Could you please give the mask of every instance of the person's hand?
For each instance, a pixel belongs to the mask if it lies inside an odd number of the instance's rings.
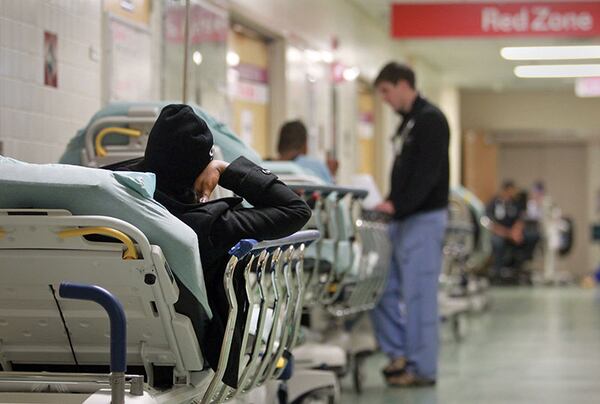
[[[339,163],[337,159],[333,158],[328,158],[326,164],[327,162],[327,166],[332,176],[335,177],[336,174],[339,166]]]
[[[515,244],[519,245],[523,243],[523,234],[520,228],[512,228],[510,232],[510,237]]]
[[[391,201],[387,200],[375,206],[374,210],[385,213],[389,215],[394,215],[395,211],[394,205]]]
[[[229,163],[219,160],[212,160],[200,174],[196,179],[194,183],[194,189],[198,198],[198,202],[202,203],[207,202],[211,194],[218,184],[220,177],[224,170],[228,167]]]

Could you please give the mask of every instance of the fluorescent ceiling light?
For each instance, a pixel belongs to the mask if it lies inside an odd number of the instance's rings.
[[[558,78],[581,77],[600,77],[600,64],[580,64],[578,65],[536,65],[518,66],[514,68],[514,73],[517,77],[524,78]]]
[[[500,53],[503,58],[509,60],[556,60],[595,59],[600,58],[600,46],[542,46],[538,47],[505,47],[501,49]]]

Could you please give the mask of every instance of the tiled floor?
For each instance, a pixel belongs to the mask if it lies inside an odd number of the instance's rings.
[[[575,404],[600,403],[600,291],[574,288],[493,289],[493,301],[491,309],[487,313],[473,316],[467,320],[464,340],[458,343],[452,340],[447,329],[442,332],[443,341],[437,387],[405,390],[385,387],[379,373],[386,360],[378,354],[368,360],[365,390],[361,396],[353,394],[349,378],[343,380],[344,389],[342,399],[343,404],[361,403],[444,404],[535,404]]]

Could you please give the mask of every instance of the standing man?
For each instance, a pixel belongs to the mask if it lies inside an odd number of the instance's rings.
[[[388,280],[382,298],[371,314],[376,335],[380,347],[391,361],[383,370],[387,385],[404,387],[432,385],[436,382],[438,353],[438,280],[442,264],[442,251],[446,225],[449,185],[449,161],[448,157],[449,127],[444,114],[435,106],[419,95],[415,85],[415,75],[412,69],[405,65],[393,62],[385,65],[374,82],[374,86],[385,102],[402,116],[403,120],[394,137],[395,157],[391,178],[391,191],[386,201],[378,205],[377,209],[392,215],[394,219],[389,227],[392,246],[392,257]]]

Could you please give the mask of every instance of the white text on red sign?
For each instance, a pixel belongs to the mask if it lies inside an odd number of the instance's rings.
[[[481,27],[483,32],[497,33],[530,32],[540,33],[583,32],[587,32],[592,30],[594,26],[594,18],[590,13],[585,11],[577,12],[571,11],[562,13],[554,10],[550,7],[540,6],[534,6],[530,7],[523,7],[516,13],[502,12],[498,7],[486,7],[481,10]]]

